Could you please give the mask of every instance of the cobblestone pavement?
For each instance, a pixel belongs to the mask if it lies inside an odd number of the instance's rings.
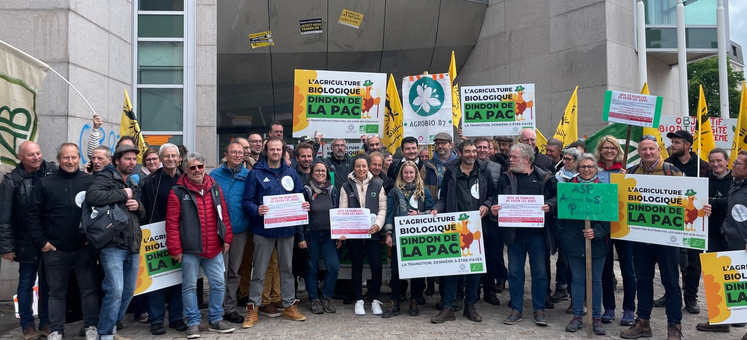
[[[570,301],[562,301],[553,309],[547,311],[548,327],[542,327],[534,325],[531,313],[531,299],[529,295],[531,281],[527,272],[524,314],[525,320],[513,326],[504,325],[502,321],[510,312],[507,303],[509,299],[508,290],[499,295],[501,306],[492,306],[483,301],[479,302],[476,308],[483,318],[483,323],[470,322],[457,311],[457,321],[436,325],[429,323],[430,318],[438,313],[434,306],[439,298],[437,289],[436,295],[427,297],[427,304],[420,307],[420,316],[414,317],[407,316],[408,303],[402,303],[403,315],[386,320],[371,314],[370,303],[366,303],[366,316],[354,316],[353,305],[343,305],[341,300],[334,300],[337,314],[312,315],[305,293],[299,294],[302,301],[299,309],[308,319],[302,323],[279,318],[269,318],[260,315],[259,322],[251,329],[242,330],[238,324],[235,333],[221,335],[207,331],[206,310],[202,310],[202,329],[201,338],[214,339],[411,339],[464,339],[468,338],[507,339],[551,339],[586,338],[586,328],[574,333],[565,332],[565,326],[572,317],[565,313]],[[706,321],[706,308],[702,285],[699,292],[701,315],[693,315],[684,310],[682,323],[685,339],[714,340],[740,339],[747,332],[747,328],[732,328],[731,333],[703,333],[695,330],[695,324]],[[167,334],[160,336],[151,336],[149,325],[136,322],[130,314],[124,320],[125,328],[120,331],[120,335],[133,339],[153,340],[185,339],[185,335],[167,327]],[[654,308],[652,319],[653,339],[666,339],[666,317],[664,308]],[[620,310],[614,322],[606,325],[607,336],[594,336],[595,339],[620,339],[619,332],[627,328],[619,324]],[[81,321],[66,325],[67,339],[76,339],[75,333],[81,328]],[[20,327],[0,337],[0,340],[11,339],[23,339]],[[617,265],[616,272],[619,283],[617,293],[617,305],[622,306],[622,280]],[[656,297],[661,296],[664,292],[657,274],[655,283]],[[382,299],[388,299],[388,293],[382,293]],[[389,292],[388,287],[382,287],[382,292]]]

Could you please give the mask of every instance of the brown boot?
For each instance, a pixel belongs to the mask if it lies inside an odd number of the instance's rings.
[[[729,333],[730,331],[731,326],[729,324],[713,325],[708,322],[704,322],[706,323],[698,323],[696,326],[696,330],[700,331],[709,332],[716,332]]]
[[[667,328],[668,334],[667,340],[680,340],[682,339],[682,335],[681,326],[680,324],[668,324]]]
[[[286,308],[283,314],[283,317],[290,320],[297,321],[305,321],[306,317],[300,313],[300,312],[297,307],[297,306],[300,301],[296,300],[292,305]]]
[[[250,328],[255,324],[257,323],[258,319],[258,309],[254,304],[250,304],[246,306],[247,312],[245,319],[245,320],[242,324],[242,328],[247,329],[245,328]]]
[[[456,320],[455,316],[454,309],[448,307],[444,307],[440,312],[440,313],[435,316],[431,318],[431,322],[437,324],[443,323],[446,321],[452,321]]]
[[[652,337],[652,333],[649,320],[644,320],[637,317],[632,326],[628,329],[620,333],[620,336],[625,339],[634,339],[642,337],[648,337],[648,338]]]
[[[24,327],[23,328],[22,332],[25,340],[29,340],[34,339],[32,340],[38,339],[40,335],[35,328],[34,324],[29,324]]]

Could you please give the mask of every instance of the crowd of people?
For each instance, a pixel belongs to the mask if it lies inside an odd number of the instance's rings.
[[[475,306],[480,299],[494,306],[502,303],[496,294],[509,290],[511,312],[502,322],[511,326],[523,320],[527,256],[529,261],[532,320],[539,326],[547,326],[547,309],[570,298],[568,333],[590,326],[595,334],[606,335],[605,325],[617,320],[628,328],[619,335],[627,339],[652,336],[651,313],[654,306],[666,307],[667,339],[682,339],[682,304],[689,313],[699,313],[698,296],[700,265],[697,251],[610,238],[610,222],[591,221],[591,228],[584,231],[584,221],[557,219],[557,183],[609,183],[611,173],[709,177],[709,251],[746,249],[747,227],[728,213],[735,204],[746,204],[747,152],[741,151],[730,169],[726,151],[715,148],[704,163],[690,150],[694,138],[684,130],[666,135],[673,141],[671,157],[662,159],[656,137],[644,135],[638,142],[639,164],[629,168],[623,163],[624,151],[615,137],[605,136],[592,151],[581,140],[566,146],[556,138],[548,141],[545,154],[538,151],[534,129],[522,129],[517,139],[507,136],[453,139],[449,133],[435,135],[432,155],[411,136],[401,139],[401,159],[393,160],[378,136],[362,136],[364,148],[356,155],[349,155],[345,139],[333,139],[330,157],[317,157],[324,135],[302,138],[290,148],[283,139],[283,125],[273,122],[265,139],[259,133],[233,139],[225,148],[221,163],[208,174],[204,156],[169,142],[143,153],[141,165],[135,139],[123,137],[113,150],[97,144],[100,119],[96,117],[86,152],[90,161],[81,171],[79,145],[65,142],[57,148],[56,162],[44,160],[36,142],[20,144],[17,168],[4,176],[0,189],[0,253],[5,260],[19,262],[18,302],[21,326],[25,339],[61,339],[65,333],[66,301],[71,273],[76,274],[83,320],[79,334],[89,340],[118,338],[128,306],[138,321],[150,323],[152,335],[166,334],[165,317],[168,309],[168,326],[192,339],[200,336],[201,307],[207,306],[208,330],[223,333],[254,326],[262,316],[304,321],[297,294],[306,291],[312,314],[336,313],[333,298],[354,304],[354,315],[374,314],[388,319],[402,314],[401,301],[407,302],[407,314],[419,316],[427,296],[441,293],[431,323],[454,321],[459,310],[468,321],[483,321]],[[480,211],[486,255],[487,274],[401,279],[397,268],[395,216]],[[181,265],[181,284],[135,296],[142,236],[140,226],[165,221],[167,254]],[[544,228],[498,227],[499,195],[543,195]],[[265,196],[303,193],[310,223],[296,227],[264,228]],[[331,238],[329,210],[336,208],[368,208],[373,215],[368,239]],[[107,207],[124,212],[125,220],[99,247],[80,227],[85,207]],[[391,250],[390,300],[382,302],[382,244]],[[622,307],[616,305],[613,249],[617,251],[623,286]],[[591,240],[592,294],[586,297],[586,239]],[[665,295],[654,299],[654,265],[658,264]],[[351,279],[338,280],[341,258],[351,260]],[[729,332],[731,326],[705,323],[696,326],[701,331]],[[38,327],[32,309],[33,289],[38,275]],[[200,267],[209,285],[209,297],[204,304]],[[551,278],[551,255],[557,253],[554,293]],[[369,266],[370,280],[363,280],[364,262]],[[588,326],[583,316],[590,312],[594,323]]]

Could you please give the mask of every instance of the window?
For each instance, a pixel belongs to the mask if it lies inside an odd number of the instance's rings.
[[[136,88],[135,95],[136,114],[147,143],[151,146],[158,146],[168,141],[177,144],[184,144],[185,124],[187,114],[185,97],[185,61],[187,54],[185,43],[189,41],[185,36],[188,24],[185,19],[185,1],[189,4],[192,0],[138,0],[134,5],[136,9],[135,19],[136,39],[134,46],[134,80]]]

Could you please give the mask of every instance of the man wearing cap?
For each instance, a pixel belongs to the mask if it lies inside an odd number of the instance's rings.
[[[446,168],[447,164],[457,159],[458,157],[456,153],[453,149],[453,142],[452,137],[449,133],[441,132],[434,137],[435,150],[430,162],[435,166],[438,180],[438,186],[440,187]]]
[[[130,177],[137,163],[138,147],[126,145],[119,145],[112,158],[113,163],[108,165],[100,172],[94,176],[85,196],[86,203],[91,206],[105,206],[116,204],[129,213],[128,225],[113,239],[100,250],[100,260],[105,276],[102,286],[105,294],[102,302],[98,330],[101,340],[112,339],[118,322],[122,320],[135,291],[139,262],[139,254],[142,236],[139,220],[145,218],[145,210],[139,201],[140,189],[135,181]]]
[[[665,161],[670,163],[683,172],[688,177],[698,177],[698,166],[700,169],[700,177],[708,178],[710,170],[708,163],[698,157],[696,153],[691,151],[691,147],[693,142],[693,136],[688,132],[684,130],[668,133],[667,136],[671,141],[672,154]],[[697,296],[701,272],[699,250],[680,248],[680,270],[683,276],[684,295],[685,307],[687,311],[693,314],[698,314],[700,311],[697,301]],[[666,306],[666,295],[654,302],[654,306],[661,307]]]

